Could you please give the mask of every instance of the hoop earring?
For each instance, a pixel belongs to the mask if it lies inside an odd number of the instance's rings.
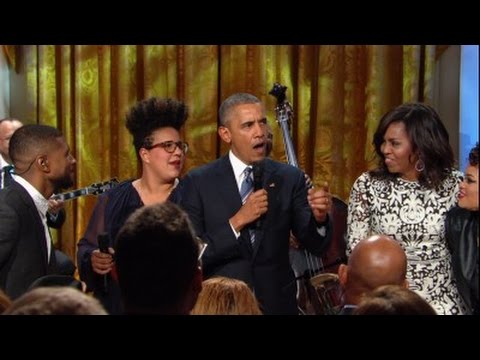
[[[418,159],[416,163],[415,164],[415,170],[419,172],[421,172],[425,170],[425,164],[423,160],[422,159]]]

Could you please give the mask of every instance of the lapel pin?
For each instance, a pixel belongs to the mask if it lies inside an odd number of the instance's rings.
[[[275,183],[272,183],[268,185],[268,187],[273,188],[275,187]]]

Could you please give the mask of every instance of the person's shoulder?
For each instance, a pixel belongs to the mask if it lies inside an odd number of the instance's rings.
[[[301,173],[303,174],[303,171],[299,168],[289,164],[273,160],[269,158],[265,158],[264,163],[265,161],[265,165],[268,169],[268,167],[277,171],[281,171],[284,174],[293,174],[297,175]]]
[[[188,171],[187,176],[190,177],[202,177],[209,174],[212,174],[212,171],[224,165],[228,165],[228,155],[227,157],[223,156],[206,164],[201,165],[192,169]]]
[[[370,171],[365,171],[367,172],[363,172],[360,176],[359,175],[355,181],[355,183],[364,183],[373,181],[373,180],[377,178],[375,178]]]
[[[450,170],[450,174],[455,177],[458,177],[462,178],[463,176],[463,172],[457,169],[453,168]]]
[[[461,182],[464,176],[464,174],[460,171],[456,169],[452,169],[449,171],[449,175],[448,178],[452,179],[457,182]]]
[[[121,182],[100,196],[104,198],[112,199],[123,195],[132,191],[133,187],[132,183],[133,183],[134,179],[129,179]]]
[[[465,209],[458,206],[456,206],[452,208],[447,212],[447,219],[457,220],[460,219],[469,219],[472,213],[470,210]]]
[[[458,187],[464,176],[462,172],[456,169],[451,169],[447,171],[447,175],[443,180],[437,190],[438,192],[443,193],[449,194],[449,196],[450,196],[457,191],[458,191]]]
[[[0,199],[2,199],[2,202],[9,202],[11,201],[16,202],[19,197],[26,196],[30,196],[23,186],[22,186],[16,182],[12,182],[11,184],[4,188],[0,190]]]

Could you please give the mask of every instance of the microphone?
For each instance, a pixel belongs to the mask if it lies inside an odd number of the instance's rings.
[[[110,241],[109,242],[109,237],[108,233],[104,232],[98,235],[97,239],[100,252],[108,254],[109,253],[108,249]],[[102,284],[102,289],[101,289],[104,294],[108,294],[108,274],[104,274],[106,275],[103,275]]]
[[[254,184],[254,191],[256,191],[260,189],[262,189],[263,185],[264,169],[264,162],[262,161],[257,161],[252,164],[252,168]],[[256,229],[260,229],[262,226],[262,222],[263,214],[261,217],[257,219],[255,225]]]

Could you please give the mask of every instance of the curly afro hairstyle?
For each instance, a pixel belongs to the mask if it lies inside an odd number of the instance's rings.
[[[181,101],[169,98],[163,98],[153,97],[136,103],[129,111],[126,116],[126,126],[133,137],[133,142],[137,155],[141,147],[147,147],[152,145],[152,133],[159,128],[171,127],[179,131],[187,119],[188,115],[188,108],[186,104]]]
[[[478,166],[479,164],[479,143],[477,142],[476,144],[471,150],[469,154],[469,164],[472,166]]]

